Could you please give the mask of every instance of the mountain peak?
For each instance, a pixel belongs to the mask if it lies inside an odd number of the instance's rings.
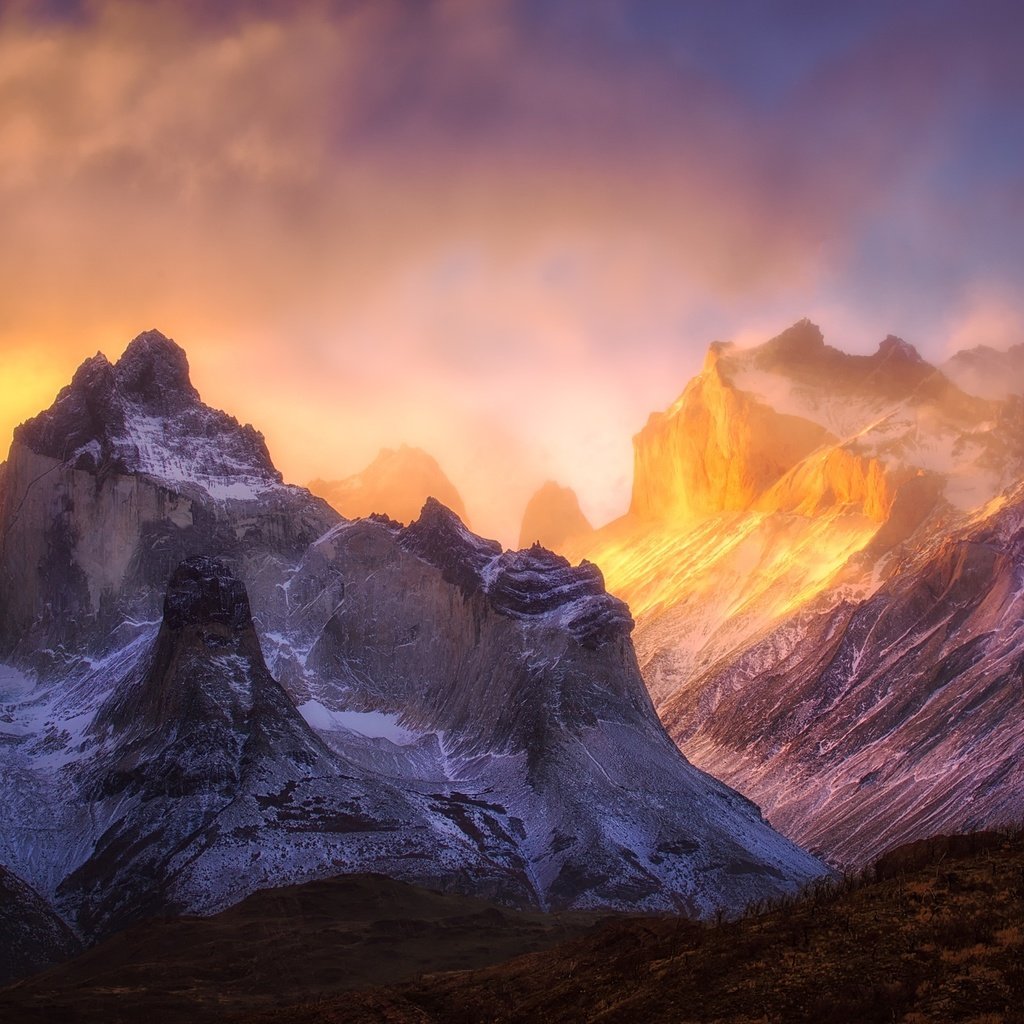
[[[503,553],[499,542],[478,537],[470,532],[455,513],[433,497],[427,497],[418,518],[404,531],[402,546],[441,570],[446,581],[456,584],[466,595],[483,589],[483,577],[486,566]]]
[[[195,729],[206,733],[206,742],[217,731],[239,723],[249,715],[261,691],[280,689],[266,668],[252,618],[246,586],[221,559],[195,555],[180,562],[170,575],[165,593],[163,617],[144,679],[116,689],[97,713],[95,731],[100,734],[107,728],[146,736],[156,729],[181,731]],[[201,788],[215,783],[226,764],[224,757],[234,740],[222,735],[221,741],[186,758],[189,765],[204,764],[210,775],[205,781],[198,772],[191,782]],[[216,726],[204,721],[211,711],[216,717]]]
[[[185,351],[171,339],[154,329],[143,332],[130,342],[115,368],[119,383],[125,393],[154,406],[163,407],[199,400],[199,394],[191,383],[188,360]]]
[[[580,509],[577,496],[571,488],[561,486],[555,482],[548,479],[530,499],[524,511],[519,538],[519,548],[526,548],[535,541],[552,550],[560,550],[572,539],[589,534],[593,528]]]
[[[825,346],[823,334],[819,326],[806,317],[798,321],[778,335],[764,344],[763,350],[782,357],[801,357],[819,353]]]
[[[111,474],[147,474],[176,489],[184,485],[202,488],[211,498],[247,500],[282,483],[270,457],[263,435],[249,425],[241,425],[231,416],[205,405],[190,380],[186,351],[159,331],[149,330],[135,337],[114,366],[101,352],[83,362],[51,407],[17,427],[13,439],[38,455],[54,458],[104,479]]]
[[[468,523],[465,507],[458,491],[432,456],[421,448],[403,444],[396,449],[382,448],[373,460],[361,472],[340,480],[314,479],[308,485],[310,490],[330,503],[340,514],[349,519],[364,518],[374,513],[380,513],[408,525],[419,515],[425,499],[432,496],[454,512],[464,523]]]
[[[915,347],[897,336],[890,334],[879,344],[876,356],[886,359],[898,359],[913,363],[923,363],[924,361]]]

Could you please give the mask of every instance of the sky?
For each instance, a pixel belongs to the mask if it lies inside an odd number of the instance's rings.
[[[16,424],[47,406],[81,361],[99,350],[115,359],[135,334],[155,327],[185,346],[203,399],[259,427],[290,482],[357,473],[383,446],[418,445],[433,453],[461,492],[475,529],[511,543],[528,496],[548,477],[575,488],[592,522],[607,522],[628,507],[633,434],[680,393],[713,339],[760,342],[809,315],[833,345],[870,352],[887,333],[900,334],[935,362],[966,346],[1024,342],[1024,5],[996,0],[838,3],[759,0],[376,0],[261,2],[0,0],[0,449]]]

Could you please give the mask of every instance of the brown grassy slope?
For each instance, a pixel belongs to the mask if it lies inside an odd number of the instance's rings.
[[[354,994],[345,1000],[293,1008],[259,1020],[279,1024],[360,1024],[373,1021],[394,1024],[481,1024],[485,1022],[737,1022],[908,1022],[972,1021],[981,1024],[1024,1021],[1024,841],[1017,836],[986,836],[952,843],[940,840],[915,845],[888,860],[878,881],[853,880],[737,922],[705,927],[669,919],[617,920],[584,937],[551,950],[478,971],[433,977],[394,989]]]
[[[375,875],[355,875],[259,892],[214,917],[149,921],[122,932],[77,958],[0,991],[0,1022],[60,1022],[64,1024],[170,1024],[217,1021],[232,1013],[246,1019],[254,1012],[314,998],[332,997],[349,988],[391,984],[431,971],[451,971],[484,966],[576,936],[592,925],[595,915],[518,912],[466,897],[444,895]]]

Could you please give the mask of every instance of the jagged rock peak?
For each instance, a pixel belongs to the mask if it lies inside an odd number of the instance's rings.
[[[95,356],[85,359],[72,376],[70,387],[77,391],[87,390],[91,391],[106,387],[113,388],[115,381],[114,367],[102,352],[97,352]]]
[[[152,329],[139,334],[127,347],[115,368],[119,382],[124,391],[149,404],[164,406],[179,401],[197,402],[200,396],[191,383],[187,355],[181,347],[158,330]]]
[[[233,633],[252,628],[251,610],[245,586],[221,560],[205,556],[196,556],[181,562],[170,577],[164,605],[164,622],[171,630],[179,630],[189,625],[216,624],[228,627]]]
[[[627,605],[607,593],[600,568],[586,560],[574,568],[567,559],[537,544],[526,550],[503,552],[499,543],[478,537],[469,531],[453,512],[434,499],[428,499],[417,521],[403,531],[400,542],[404,548],[441,570],[444,580],[459,586],[465,596],[484,594],[496,613],[516,618],[551,617],[552,624],[565,629],[583,646],[595,648],[632,630],[633,624]]]
[[[238,722],[248,714],[258,693],[277,686],[267,670],[252,619],[246,587],[222,560],[205,556],[193,556],[180,562],[167,581],[162,622],[143,676],[137,683],[130,678],[110,696],[98,712],[92,731],[101,736],[107,731],[144,735],[170,727],[208,729],[204,718],[213,707],[220,708],[217,729],[232,718]],[[220,757],[225,751],[196,751],[194,760]]]
[[[886,359],[897,359],[914,363],[925,363],[915,347],[897,336],[890,334],[879,344],[876,356]]]
[[[433,497],[429,497],[424,504],[418,518],[404,532],[401,543],[403,547],[441,570],[445,580],[458,585],[466,596],[483,588],[486,569],[503,552],[499,542],[481,538],[470,532],[456,514]]]
[[[147,474],[176,489],[184,485],[203,488],[212,498],[250,500],[281,483],[281,476],[274,466],[262,434],[225,413],[205,405],[190,380],[187,356],[182,348],[158,331],[152,330],[136,336],[114,366],[101,353],[84,361],[50,408],[16,428],[13,439],[35,453],[60,460],[103,479],[112,474]]]
[[[807,318],[803,318],[763,345],[765,351],[783,357],[798,357],[820,352],[824,347],[824,338],[820,327]]]

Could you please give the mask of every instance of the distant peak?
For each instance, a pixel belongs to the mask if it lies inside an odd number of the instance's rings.
[[[185,351],[171,339],[156,330],[149,330],[138,335],[128,346],[115,367],[123,391],[158,405],[174,404],[174,399],[198,400],[198,393],[191,384],[188,360]]]
[[[808,318],[803,318],[766,343],[764,347],[780,356],[799,356],[818,352],[824,348],[824,339],[821,329]]]
[[[564,486],[553,480],[545,480],[538,490],[536,494],[553,495],[574,495],[575,493],[572,488]]]
[[[385,447],[380,449],[372,465],[393,461],[407,463],[421,462],[433,466],[437,465],[436,461],[431,455],[421,448],[415,446],[411,446],[406,443],[402,443],[396,448]]]
[[[590,533],[593,528],[581,511],[576,493],[571,488],[563,486],[552,480],[547,480],[531,497],[524,511],[518,545],[521,550],[536,541],[549,550],[561,550],[566,543]]]
[[[913,345],[894,335],[889,334],[880,344],[877,351],[878,356],[888,359],[894,358],[915,363],[923,363],[924,361]]]

